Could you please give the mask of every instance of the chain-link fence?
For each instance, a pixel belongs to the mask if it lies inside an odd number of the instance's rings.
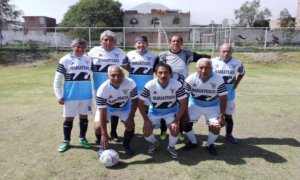
[[[192,50],[199,51],[203,50],[214,51],[223,43],[230,43],[237,49],[244,51],[252,51],[256,49],[268,50],[271,49],[300,49],[300,29],[292,28],[282,28],[278,29],[260,28],[222,27],[176,27],[176,28],[158,26],[156,27],[106,27],[102,28],[98,27],[58,27],[44,28],[24,27],[9,29],[1,28],[0,41],[1,49],[57,49],[69,49],[72,40],[77,37],[87,39],[89,48],[99,45],[99,39],[101,32],[108,29],[114,31],[117,36],[117,46],[124,48],[133,48],[134,38],[139,35],[146,35],[149,40],[149,47],[155,49],[164,49],[168,48],[168,44],[169,38],[173,35],[181,35],[184,40],[184,47]]]

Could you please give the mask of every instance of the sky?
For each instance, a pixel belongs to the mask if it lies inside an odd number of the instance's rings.
[[[128,10],[136,6],[145,2],[159,3],[164,5],[171,9],[181,10],[183,12],[191,12],[191,20],[192,24],[199,24],[204,25],[209,24],[213,21],[217,24],[222,24],[222,22],[226,17],[231,25],[234,21],[234,10],[240,8],[242,4],[246,2],[247,0],[150,0],[118,0],[122,5],[122,10]],[[23,16],[45,16],[55,18],[58,24],[62,21],[64,14],[68,11],[69,7],[80,1],[78,0],[11,0],[11,4],[17,5],[16,7],[24,12]],[[297,0],[260,0],[260,10],[267,8],[272,12],[271,20],[277,19],[280,13],[284,8],[288,9],[289,13],[294,17],[296,17],[297,5]],[[253,0],[248,0],[250,2]]]

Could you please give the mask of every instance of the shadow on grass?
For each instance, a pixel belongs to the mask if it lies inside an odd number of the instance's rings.
[[[273,163],[285,163],[288,161],[284,157],[274,152],[269,151],[258,146],[261,145],[284,145],[296,147],[300,147],[300,143],[296,139],[290,138],[252,138],[238,139],[240,144],[236,145],[231,144],[225,140],[224,136],[219,136],[215,146],[219,156],[211,156],[202,145],[206,140],[207,136],[203,135],[197,135],[197,138],[199,145],[198,147],[190,151],[183,151],[184,142],[180,142],[176,144],[176,148],[179,155],[178,159],[171,158],[166,148],[168,144],[168,140],[160,141],[160,144],[156,152],[152,155],[147,154],[147,149],[149,144],[144,138],[141,134],[136,134],[132,141],[131,146],[135,153],[135,155],[131,157],[126,155],[122,148],[122,142],[114,143],[110,142],[110,148],[116,150],[119,154],[120,158],[120,162],[115,166],[111,169],[119,170],[117,169],[123,169],[131,165],[140,164],[156,164],[163,163],[171,161],[177,161],[181,164],[190,166],[192,165],[196,165],[204,161],[218,160],[226,162],[228,164],[235,165],[239,165],[246,164],[245,158],[261,158],[268,162]],[[95,153],[99,149],[98,145],[92,144],[91,150],[95,151]],[[150,157],[143,160],[137,160],[141,158],[134,158],[140,155],[146,156]],[[134,161],[127,163],[121,161],[125,159],[132,159]],[[70,148],[82,148],[84,147],[78,146],[74,146]],[[155,137],[158,139],[160,137]]]

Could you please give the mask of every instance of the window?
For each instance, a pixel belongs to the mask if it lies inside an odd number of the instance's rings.
[[[175,17],[173,21],[173,24],[180,24],[180,18],[176,17]]]

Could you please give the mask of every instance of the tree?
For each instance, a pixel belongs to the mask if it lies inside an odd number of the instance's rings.
[[[254,0],[251,2],[246,1],[239,9],[234,10],[235,18],[240,26],[246,26],[253,27],[255,22],[264,22],[264,21],[269,19],[272,15],[271,16],[271,11],[267,8],[266,7],[263,11],[259,11],[260,4],[260,0]]]
[[[283,30],[283,36],[284,38],[286,34],[286,38],[282,40],[285,41],[282,43],[290,43],[292,38],[292,34],[294,33],[295,29],[295,18],[292,17],[287,9],[285,8],[280,12],[279,19],[279,23],[280,27],[288,27],[284,29]]]
[[[228,18],[226,18],[222,20],[222,27],[229,27],[229,22]]]
[[[66,13],[60,25],[62,27],[118,27],[123,26],[123,12],[121,8],[122,4],[117,1],[111,0],[80,0],[79,2],[72,6],[70,8]],[[70,38],[79,37],[88,39],[88,34],[86,29],[72,29],[67,31]],[[94,29],[91,35],[93,39],[99,39],[99,34],[100,34],[99,30]]]
[[[16,20],[22,13],[22,11],[18,10],[15,9],[15,5],[9,3],[10,0],[1,0],[0,3],[0,27],[3,27],[3,25],[10,21]]]

